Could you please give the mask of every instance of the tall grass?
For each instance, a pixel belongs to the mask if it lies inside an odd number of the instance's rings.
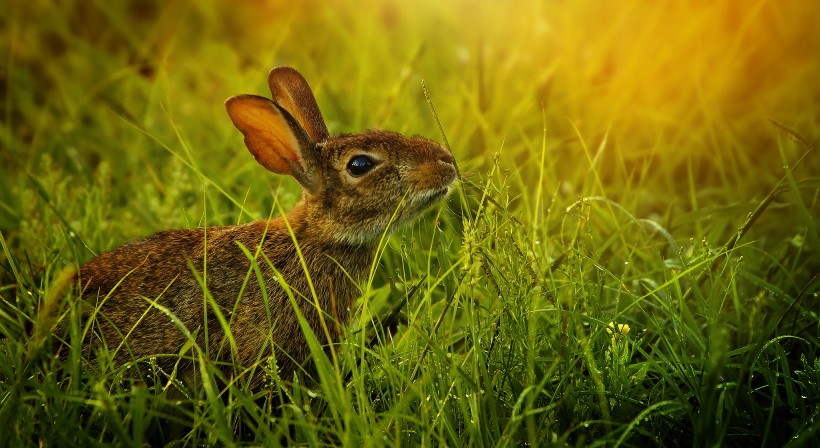
[[[2,121],[0,196],[0,423],[8,445],[206,444],[403,445],[811,446],[820,443],[820,377],[818,312],[820,160],[814,146],[820,136],[820,33],[817,10],[802,2],[709,2],[419,2],[413,7],[393,1],[207,4],[196,2],[29,2],[6,0],[0,6]],[[265,73],[275,65],[293,65],[307,77],[333,133],[377,127],[439,139],[437,124],[421,89],[422,78],[464,177],[462,191],[419,223],[392,236],[363,292],[354,320],[331,359],[309,333],[316,373],[313,378],[279,378],[271,364],[270,384],[258,394],[241,380],[244,372],[212,364],[207,349],[191,345],[170,360],[196,362],[198,378],[185,380],[155,357],[126,365],[112,364],[109,353],[82,350],[88,330],[75,299],[61,293],[62,272],[114,246],[168,228],[237,224],[279,213],[272,196],[287,209],[299,198],[297,184],[265,173],[247,153],[223,110],[223,99],[238,93],[265,94]],[[66,358],[54,357],[50,348],[63,344]]]

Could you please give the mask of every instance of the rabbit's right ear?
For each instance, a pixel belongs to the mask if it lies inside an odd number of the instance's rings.
[[[269,99],[253,95],[240,95],[229,98],[225,103],[227,111],[235,127],[242,132],[246,146],[258,163],[274,173],[291,175],[308,191],[316,191],[318,177],[316,173],[318,160],[318,151],[308,134],[291,114]]]
[[[268,76],[268,82],[271,92],[273,101],[288,111],[301,125],[314,143],[319,143],[327,139],[329,134],[317,103],[310,87],[302,75],[294,69],[289,67],[279,67],[271,70]]]

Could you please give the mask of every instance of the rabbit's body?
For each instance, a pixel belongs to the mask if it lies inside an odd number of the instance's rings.
[[[79,275],[86,293],[93,291],[101,317],[97,321],[109,350],[116,350],[125,334],[129,342],[115,353],[119,359],[141,358],[156,354],[177,354],[187,341],[187,337],[164,311],[149,304],[152,299],[175,316],[195,337],[200,347],[209,347],[213,357],[230,361],[230,344],[217,317],[200,286],[204,280],[220,312],[228,322],[237,350],[234,361],[247,367],[271,353],[271,342],[277,346],[277,363],[282,373],[291,372],[308,356],[308,349],[287,294],[277,281],[268,260],[288,283],[303,315],[321,341],[325,339],[311,291],[298,254],[283,220],[279,218],[236,226],[164,231],[142,240],[126,244],[101,255],[82,267]],[[314,245],[308,236],[311,229],[292,211],[288,216],[297,240],[306,242],[300,245],[301,255],[309,269],[312,284],[332,337],[338,334],[340,326],[347,323],[352,305],[360,293],[354,281],[360,281],[370,269],[374,253],[372,248],[343,245]],[[240,243],[253,255],[261,247],[256,262],[265,284],[270,315],[266,312],[265,300],[248,256],[240,249]]]
[[[274,101],[247,95],[231,98],[226,102],[231,119],[245,136],[245,144],[261,165],[272,171],[293,176],[305,189],[301,200],[286,216],[289,230],[283,217],[241,225],[165,231],[106,252],[80,268],[76,279],[86,303],[93,307],[98,336],[88,347],[107,346],[117,359],[139,359],[154,355],[180,353],[191,335],[212,359],[250,367],[274,353],[281,377],[287,380],[310,353],[287,292],[291,290],[299,309],[322,344],[336,340],[360,291],[357,285],[371,269],[379,239],[397,225],[410,221],[446,195],[457,174],[451,154],[430,140],[381,131],[329,136],[307,82],[291,68],[274,69],[268,77]],[[265,288],[261,288],[253,264],[257,266]],[[220,313],[232,335],[226,336]]]

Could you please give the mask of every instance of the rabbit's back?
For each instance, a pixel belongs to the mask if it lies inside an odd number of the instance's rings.
[[[92,310],[97,309],[95,324],[110,351],[116,350],[116,358],[123,359],[139,358],[150,355],[178,353],[188,339],[169,314],[173,315],[196,339],[200,347],[208,349],[211,358],[250,366],[277,347],[277,360],[282,373],[288,376],[307,355],[307,347],[287,293],[277,279],[276,270],[291,290],[302,313],[322,342],[324,333],[309,284],[291,235],[281,219],[240,225],[164,231],[142,240],[126,244],[100,255],[82,267],[78,275],[83,297]],[[360,280],[372,263],[372,255],[362,257],[362,249],[311,243],[315,238],[299,238],[301,253],[333,340],[347,321],[350,309],[359,293],[353,280]],[[219,314],[228,324],[237,351],[232,353]],[[296,221],[295,233],[310,232]],[[207,283],[208,296],[200,286]],[[101,339],[90,346],[100,346]]]

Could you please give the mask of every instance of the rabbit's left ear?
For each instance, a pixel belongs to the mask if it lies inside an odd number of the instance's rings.
[[[279,67],[271,70],[268,76],[268,82],[274,102],[289,112],[300,124],[314,143],[320,143],[328,138],[328,131],[312,91],[304,77],[294,69],[289,67]]]
[[[227,111],[234,125],[243,133],[246,146],[258,163],[274,173],[292,175],[308,192],[314,192],[318,186],[318,154],[316,145],[297,121],[290,113],[267,98],[251,95],[240,95],[229,98],[225,103]]]

